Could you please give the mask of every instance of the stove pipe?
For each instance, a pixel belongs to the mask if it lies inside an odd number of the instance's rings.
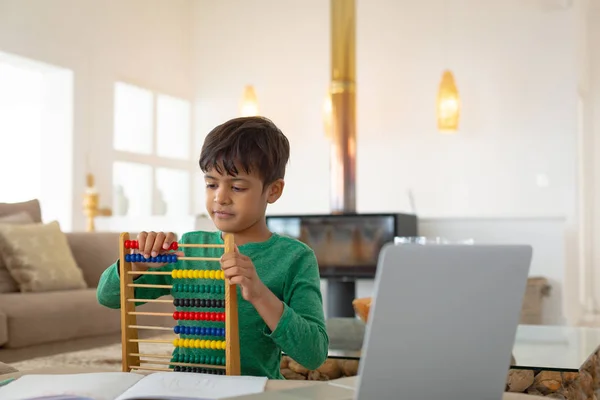
[[[356,7],[355,0],[331,0],[331,76],[330,91],[332,106],[331,135],[331,156],[330,181],[331,185],[330,204],[332,213],[337,214],[356,213],[356,108],[355,78],[356,74],[355,45],[356,19]]]

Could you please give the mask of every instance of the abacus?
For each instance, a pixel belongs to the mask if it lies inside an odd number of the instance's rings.
[[[180,260],[207,262],[219,262],[220,257],[179,257],[174,254],[165,254],[146,259],[140,254],[129,254],[131,250],[139,247],[138,240],[130,240],[128,233],[121,233],[120,238],[121,327],[122,351],[122,371],[127,372],[138,370],[156,371],[193,372],[226,375],[241,375],[237,295],[236,285],[231,285],[220,268],[190,269],[174,269],[170,271],[159,271],[150,269],[146,271],[132,271],[132,262],[174,263]],[[234,239],[232,234],[224,234],[224,244],[182,244],[174,241],[169,250],[184,248],[216,249],[223,248],[225,253],[234,252]],[[177,325],[173,327],[137,325],[136,315],[171,316],[177,321]],[[139,343],[173,343],[176,350],[172,355],[142,354],[139,350]],[[171,289],[173,300],[165,299],[148,299],[136,298],[135,289],[141,287]],[[170,275],[173,279],[173,285],[160,285],[135,283],[134,275]],[[172,303],[177,310],[172,313],[146,312],[136,311],[137,303]],[[147,339],[139,339],[138,330],[164,330],[173,331],[176,335],[173,340]],[[182,284],[179,280],[200,279],[225,282],[223,286],[207,284]],[[171,361],[155,361],[148,358],[169,358]],[[202,309],[202,312],[181,310],[182,308]],[[215,295],[224,295],[224,299],[214,299]],[[165,365],[164,368],[143,364]],[[218,312],[213,309],[224,309],[224,312]],[[212,254],[219,250],[211,250]],[[199,327],[199,323],[207,326]],[[203,354],[198,354],[197,348]]]

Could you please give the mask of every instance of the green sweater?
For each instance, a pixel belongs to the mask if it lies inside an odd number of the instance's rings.
[[[275,330],[271,332],[253,306],[242,297],[238,286],[238,299],[241,371],[242,375],[265,376],[271,379],[284,379],[280,372],[281,351],[285,353],[300,364],[311,370],[320,367],[327,357],[329,341],[325,326],[318,265],[313,250],[296,239],[273,233],[268,240],[258,243],[248,243],[237,247],[241,253],[251,258],[261,280],[284,304],[283,314]],[[224,299],[223,280],[197,279],[174,279],[169,275],[141,275],[135,283],[174,285],[172,289],[135,288],[135,298],[152,299],[171,294],[176,298]],[[113,309],[120,309],[120,289],[119,264],[118,260],[101,275],[97,291],[97,299],[100,304]],[[183,235],[179,243],[223,244],[220,232],[191,232]],[[220,265],[216,262],[182,260],[157,269],[168,271],[175,269],[220,269]],[[197,360],[199,355],[209,356],[218,354],[219,350],[206,350],[177,347],[173,353],[173,360]],[[223,248],[182,248],[187,257],[220,257],[223,253]],[[225,327],[223,322],[201,322],[184,320],[177,323],[182,326]],[[177,311],[216,311],[189,307],[177,307]],[[180,334],[181,338],[198,338],[198,336]]]

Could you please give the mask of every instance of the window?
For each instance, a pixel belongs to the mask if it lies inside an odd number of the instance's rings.
[[[43,221],[57,220],[65,232],[72,229],[74,214],[81,211],[73,207],[73,89],[74,71],[7,53],[0,52],[0,171],[0,202],[18,202],[36,199],[40,201]]]
[[[42,177],[41,158],[41,126],[42,108],[42,74],[38,71],[23,68],[4,62],[0,62],[0,140],[4,145],[0,146],[0,167],[3,172],[0,176],[0,187],[7,189],[2,191],[0,202],[17,202],[40,198]],[[19,171],[12,174],[8,171]]]
[[[191,101],[166,94],[159,93],[123,82],[117,82],[115,86],[113,146],[116,152],[113,167],[113,214],[119,216],[141,217],[155,215],[184,216],[192,214],[192,177],[196,170],[196,162],[192,160],[193,141],[191,131],[192,127],[191,118]]]

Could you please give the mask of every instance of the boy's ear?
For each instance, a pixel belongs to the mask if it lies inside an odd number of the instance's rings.
[[[274,182],[270,184],[268,189],[267,190],[267,201],[270,205],[271,204],[277,201],[281,196],[282,195],[285,184],[284,180],[283,179],[279,179]]]

